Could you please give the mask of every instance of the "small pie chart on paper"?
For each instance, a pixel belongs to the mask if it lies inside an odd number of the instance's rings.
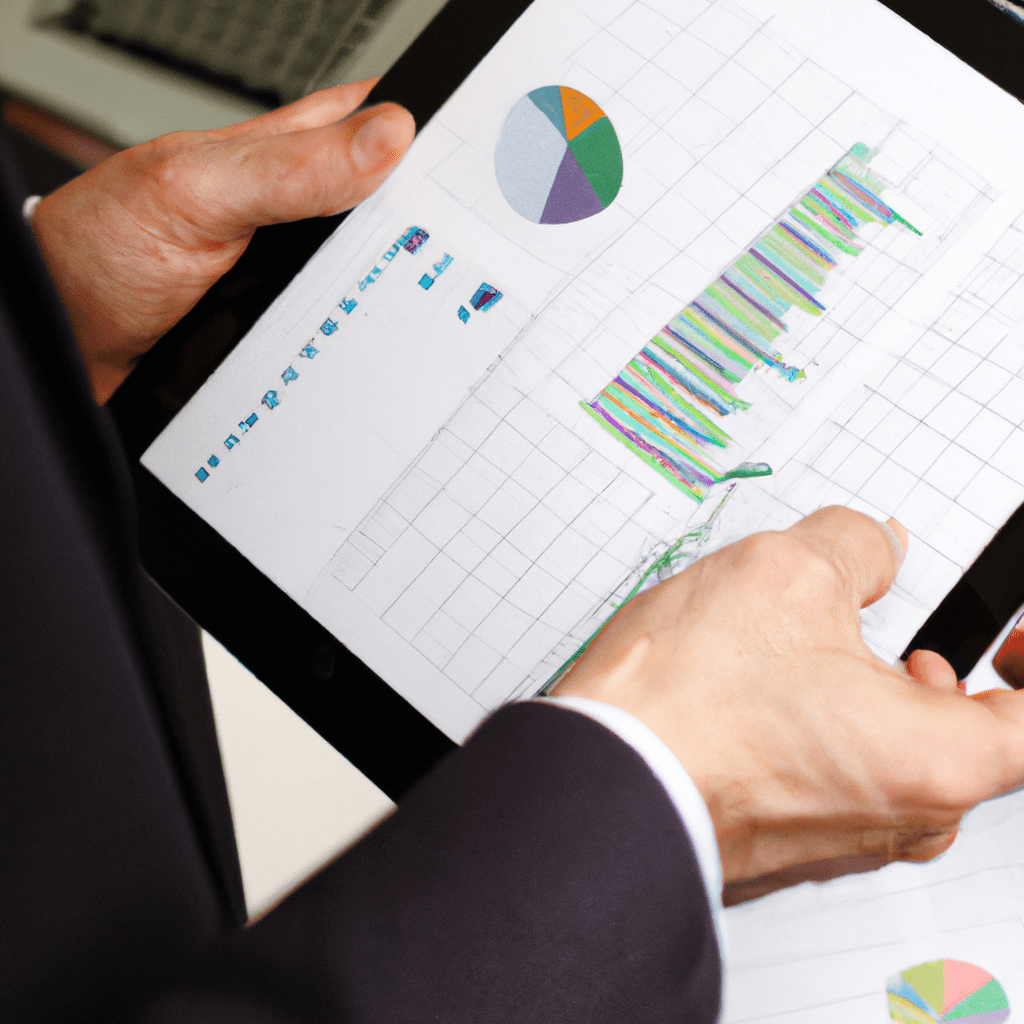
[[[1008,1018],[1010,1011],[1007,997],[1000,983],[988,971],[967,962],[946,959],[916,965],[890,978],[886,986],[891,1019],[909,1024],[936,1024],[949,1021],[958,1024],[1000,1024]]]
[[[594,216],[608,207],[618,195],[623,175],[623,157],[616,132],[605,112],[586,95],[569,87],[554,85],[535,89],[516,103],[505,121],[495,151],[496,176],[503,195],[515,211],[529,221],[539,224],[568,224]]]

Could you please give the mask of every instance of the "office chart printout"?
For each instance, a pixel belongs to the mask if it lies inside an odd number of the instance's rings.
[[[1018,102],[872,0],[536,0],[425,128],[394,175],[333,234],[142,457],[145,467],[448,736],[460,742],[493,707],[541,688],[631,592],[754,530],[782,528],[824,504],[838,503],[905,523],[913,540],[893,591],[862,615],[866,640],[891,662],[1024,497],[1024,114]],[[1024,803],[1016,794],[978,809],[945,859],[792,890],[731,911],[725,1021],[884,1021],[886,979],[910,964],[949,957],[977,963],[1001,979],[1012,1006],[1024,1000],[1024,859],[1019,855]]]

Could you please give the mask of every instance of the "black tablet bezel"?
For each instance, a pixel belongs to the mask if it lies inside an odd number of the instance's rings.
[[[185,610],[285,702],[389,796],[396,800],[455,744],[159,482],[138,461],[147,448],[343,220],[343,215],[259,229],[240,260],[140,363],[109,404],[132,466],[137,498],[142,562],[148,573]],[[411,112],[421,129],[525,10],[531,0],[451,0],[368,96],[367,105],[387,100],[399,103]]]
[[[396,799],[455,745],[144,468],[138,459],[343,219],[345,215],[260,229],[240,260],[145,358],[109,403],[133,468],[138,504],[142,561],[149,574],[187,611],[272,690],[389,796]],[[529,5],[530,0],[451,0],[369,95],[368,103],[391,100],[407,107],[422,128]],[[1024,512],[1015,515],[914,638],[910,648],[923,645],[947,655],[962,676],[970,669],[1024,598],[1024,573],[1013,572],[1024,546]],[[1024,96],[1024,33],[985,0],[882,0],[888,6],[1016,96]]]

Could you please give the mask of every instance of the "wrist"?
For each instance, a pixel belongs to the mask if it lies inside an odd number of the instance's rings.
[[[655,640],[645,632],[615,646],[605,645],[588,652],[557,685],[550,695],[597,701],[625,711],[647,727],[671,751],[698,792],[708,812],[720,854],[724,881],[748,876],[758,855],[766,853],[764,845],[774,846],[763,821],[756,828],[754,803],[766,780],[753,767],[740,764],[742,756],[721,732],[721,722],[729,712],[716,713],[713,702],[696,700],[694,694],[708,689],[708,678],[680,678],[679,670],[663,658]],[[724,749],[732,751],[729,763],[721,766],[716,759]]]
[[[82,249],[80,233],[88,227],[92,211],[80,208],[74,181],[42,199],[32,206],[30,224],[39,249],[72,328],[90,381],[96,402],[103,405],[131,371],[133,349],[127,342],[121,325],[111,320],[97,294],[118,294],[117,269],[105,258],[101,246],[100,257]],[[127,257],[111,240],[109,247],[124,261]]]

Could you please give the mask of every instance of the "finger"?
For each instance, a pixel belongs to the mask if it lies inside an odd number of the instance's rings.
[[[909,544],[909,534],[905,527],[895,518],[890,517],[882,525],[888,532],[897,560],[897,568],[901,567],[904,561]]]
[[[196,220],[196,211],[203,211],[203,230],[224,242],[242,236],[262,225],[333,214],[352,207],[369,195],[401,158],[414,136],[415,127],[411,114],[391,103],[356,113],[337,124],[265,137],[233,139],[224,144],[228,149],[222,158],[204,160],[204,173],[197,176],[190,220]],[[210,217],[211,210],[217,210],[220,216]]]
[[[722,897],[724,906],[732,906],[809,881],[823,882],[851,874],[875,871],[891,862],[887,858],[875,855],[852,854],[795,865],[759,877],[726,882],[723,887]]]
[[[957,837],[960,830],[956,828],[939,830],[933,833],[927,833],[907,843],[903,849],[897,851],[897,859],[906,862],[922,863],[932,860],[948,851]]]
[[[988,691],[965,698],[954,691],[941,693],[931,688],[919,687],[909,716],[900,727],[906,747],[919,753],[905,764],[899,780],[905,810],[912,815],[926,807],[960,818],[971,806],[1024,786],[1024,694],[1001,689]],[[938,828],[921,828],[915,837],[922,849],[909,848],[895,853],[898,859],[925,859],[921,852],[937,834],[949,833],[949,823],[938,821]],[[937,823],[933,813],[930,819],[933,826]]]
[[[320,90],[282,107],[220,130],[219,134],[226,138],[234,138],[257,135],[269,135],[321,127],[344,119],[360,106],[379,79],[371,78]]]
[[[919,649],[912,652],[906,662],[907,673],[918,682],[938,690],[951,691],[957,689],[959,684],[957,673],[945,658],[933,651]]]
[[[959,732],[965,744],[971,745],[975,754],[976,764],[972,770],[984,780],[982,792],[978,799],[988,799],[1024,785],[1024,691],[1011,691],[996,689],[975,694],[969,699],[989,714],[979,722],[972,722],[973,734],[960,723]]]
[[[1017,690],[1024,688],[1024,631],[1019,621],[1012,629],[992,659],[992,665],[999,676],[1012,687]]]
[[[788,534],[800,538],[835,568],[841,580],[851,591],[859,607],[870,605],[882,597],[890,588],[902,563],[908,540],[905,529],[895,519],[883,524],[868,516],[840,506],[832,506],[813,513],[787,530]]]

